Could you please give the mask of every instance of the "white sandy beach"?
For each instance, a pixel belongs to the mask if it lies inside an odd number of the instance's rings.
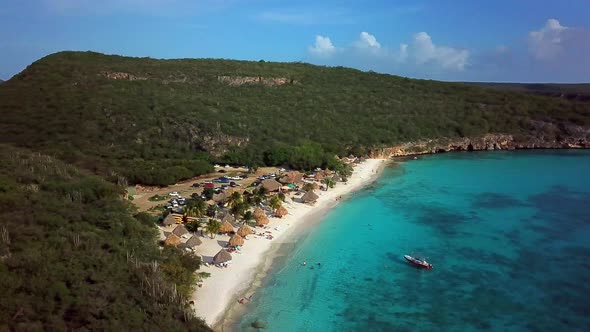
[[[240,253],[232,254],[233,260],[228,268],[219,268],[212,265],[203,267],[197,272],[207,272],[212,275],[204,280],[202,287],[197,288],[192,298],[194,305],[195,312],[211,326],[215,325],[223,316],[227,308],[239,299],[250,286],[251,281],[255,278],[260,265],[266,262],[268,251],[282,242],[289,242],[289,236],[297,226],[312,220],[315,213],[329,209],[336,205],[339,198],[359,189],[373,181],[385,164],[386,159],[369,159],[354,167],[353,175],[349,178],[347,184],[339,183],[333,188],[326,191],[316,190],[319,197],[318,201],[313,206],[288,200],[284,205],[290,213],[282,218],[270,218],[270,222],[264,231],[271,231],[274,238],[271,240],[253,235],[248,236]],[[229,237],[225,235],[218,235],[213,239],[202,237],[203,243],[197,247],[196,254],[201,255],[206,262],[211,262],[212,257],[225,245]],[[255,232],[261,232],[262,228],[255,228]]]

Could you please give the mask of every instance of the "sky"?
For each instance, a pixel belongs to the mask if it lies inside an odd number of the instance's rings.
[[[33,62],[49,54],[65,50],[91,51],[129,56],[161,58],[217,58],[290,62],[301,61],[321,65],[349,67],[416,78],[457,81],[530,82],[590,82],[590,0],[368,0],[362,1],[340,0],[45,0],[0,0],[0,79],[8,79]]]

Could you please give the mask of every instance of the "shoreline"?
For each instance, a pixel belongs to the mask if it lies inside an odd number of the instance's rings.
[[[317,191],[319,198],[313,206],[297,202],[289,201],[283,204],[290,213],[281,219],[272,217],[266,230],[271,230],[274,237],[272,241],[257,236],[249,235],[240,254],[234,254],[232,264],[227,268],[219,268],[212,266],[202,266],[198,272],[207,272],[212,275],[204,280],[202,287],[196,289],[191,297],[194,302],[193,308],[198,316],[202,318],[217,331],[224,330],[245,307],[237,303],[238,298],[250,296],[254,290],[260,287],[273,264],[281,247],[295,244],[297,239],[309,226],[321,221],[322,217],[352,193],[368,185],[377,179],[384,169],[389,159],[369,159],[355,166],[353,173],[346,184],[340,183],[327,191]],[[213,239],[203,238],[203,244],[198,247],[197,252],[207,262],[218,252],[228,239],[228,235],[221,235]]]

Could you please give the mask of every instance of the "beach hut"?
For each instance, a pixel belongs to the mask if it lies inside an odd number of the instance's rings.
[[[181,241],[180,237],[173,233],[172,233],[165,239],[164,244],[164,245],[169,246],[178,246],[181,242]]]
[[[163,219],[162,224],[165,226],[169,226],[174,225],[178,223],[178,215],[172,214],[168,214],[164,220]]]
[[[261,187],[262,187],[268,192],[274,192],[280,190],[281,186],[281,183],[280,183],[274,179],[266,179],[261,182]]]
[[[312,191],[309,191],[301,197],[301,201],[304,203],[315,203],[319,197],[319,196]]]
[[[284,206],[280,206],[275,213],[275,216],[281,218],[289,213],[288,212],[288,211]]]
[[[202,244],[202,241],[196,236],[194,235],[182,245],[186,248],[193,248],[197,246]]]
[[[213,262],[216,264],[224,263],[232,260],[232,258],[231,254],[224,249],[221,249],[213,258]]]
[[[324,178],[324,174],[321,172],[316,172],[314,178],[319,181],[323,180]]]
[[[174,234],[180,237],[181,236],[187,233],[188,233],[188,231],[184,225],[180,224],[181,225],[176,226],[172,232]]]
[[[259,226],[263,226],[268,224],[269,222],[269,221],[268,217],[264,216],[263,217],[256,219],[256,225]]]
[[[287,173],[279,179],[279,183],[280,182],[284,184],[296,184],[302,181],[303,177],[303,174],[297,171],[292,171]]]
[[[236,234],[230,238],[228,242],[230,246],[243,246],[244,242],[244,240],[240,235]]]
[[[266,215],[263,209],[259,208],[256,208],[254,211],[253,215],[255,219],[257,219],[266,216]]]
[[[247,225],[243,225],[237,230],[237,234],[241,236],[242,237],[244,237],[251,234],[254,234],[254,231]]]
[[[222,222],[220,226],[219,233],[227,233],[234,232],[234,228],[233,228],[232,224],[226,221],[224,222]]]

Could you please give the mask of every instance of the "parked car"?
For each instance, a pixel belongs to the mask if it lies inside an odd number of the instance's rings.
[[[237,187],[240,185],[236,183],[237,182],[232,181],[229,183],[230,187]]]
[[[192,187],[198,188],[201,187],[201,184],[199,183],[194,183],[193,182]]]
[[[169,196],[176,197],[180,197],[179,193],[176,191],[172,192],[171,193],[170,191]]]
[[[205,188],[214,188],[215,186],[215,184],[213,183],[204,183],[203,186]]]
[[[218,182],[223,183],[229,183],[230,181],[230,180],[226,178],[223,178]]]
[[[218,170],[219,173],[226,173],[226,170],[222,169]]]
[[[221,181],[221,179],[219,178],[215,178],[217,179],[213,179],[212,182],[216,183],[220,183]]]

